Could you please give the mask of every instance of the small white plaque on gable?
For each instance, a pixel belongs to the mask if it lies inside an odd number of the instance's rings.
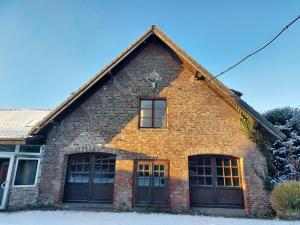
[[[154,90],[156,86],[156,82],[161,81],[162,79],[160,75],[154,70],[155,71],[153,71],[150,73],[145,75],[146,82],[147,80],[151,85],[151,86]]]

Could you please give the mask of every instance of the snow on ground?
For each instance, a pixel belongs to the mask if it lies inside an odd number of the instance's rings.
[[[160,214],[156,213],[146,214],[133,212],[125,213],[103,212],[77,211],[23,211],[19,212],[4,212],[0,213],[0,225],[300,225],[300,221],[293,222],[291,221],[270,220],[239,218],[228,218],[204,216],[182,215]]]

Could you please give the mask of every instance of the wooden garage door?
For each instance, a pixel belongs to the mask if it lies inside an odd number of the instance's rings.
[[[115,166],[115,156],[108,154],[79,154],[75,155],[71,155],[69,159],[67,177],[66,181],[65,190],[64,201],[69,202],[81,202],[104,203],[112,203],[113,195],[114,184]]]
[[[136,167],[136,171],[135,194],[135,206],[168,206],[168,163],[160,161],[153,161],[149,160],[147,161],[141,161],[137,162]]]
[[[189,158],[189,170],[190,192],[190,201],[192,207],[229,207],[244,208],[243,191],[241,185],[241,178],[239,160],[236,158],[224,156],[194,156]]]

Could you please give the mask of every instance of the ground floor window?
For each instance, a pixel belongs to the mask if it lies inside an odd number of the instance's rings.
[[[37,176],[37,172],[39,163],[39,159],[27,158],[19,158],[17,159],[16,174],[15,172],[14,186],[35,186],[36,184]]]
[[[190,198],[191,206],[214,206],[243,207],[243,191],[241,187],[241,180],[240,163],[239,159],[233,157],[218,155],[220,156],[208,155],[203,156],[195,156],[189,157],[189,172],[190,194]]]
[[[168,204],[168,161],[150,160],[140,160],[136,162],[136,174],[135,197],[135,205],[151,205],[155,206],[166,205]]]

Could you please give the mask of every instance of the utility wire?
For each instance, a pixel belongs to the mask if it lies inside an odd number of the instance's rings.
[[[211,81],[223,75],[227,72],[231,70],[249,58],[257,53],[261,51],[268,46],[273,42],[283,33],[293,24],[298,20],[300,19],[300,15],[299,15],[292,21],[288,24],[278,33],[269,41],[261,47],[249,54],[243,58],[235,64],[231,66],[227,69],[215,76],[207,80],[206,83]]]

